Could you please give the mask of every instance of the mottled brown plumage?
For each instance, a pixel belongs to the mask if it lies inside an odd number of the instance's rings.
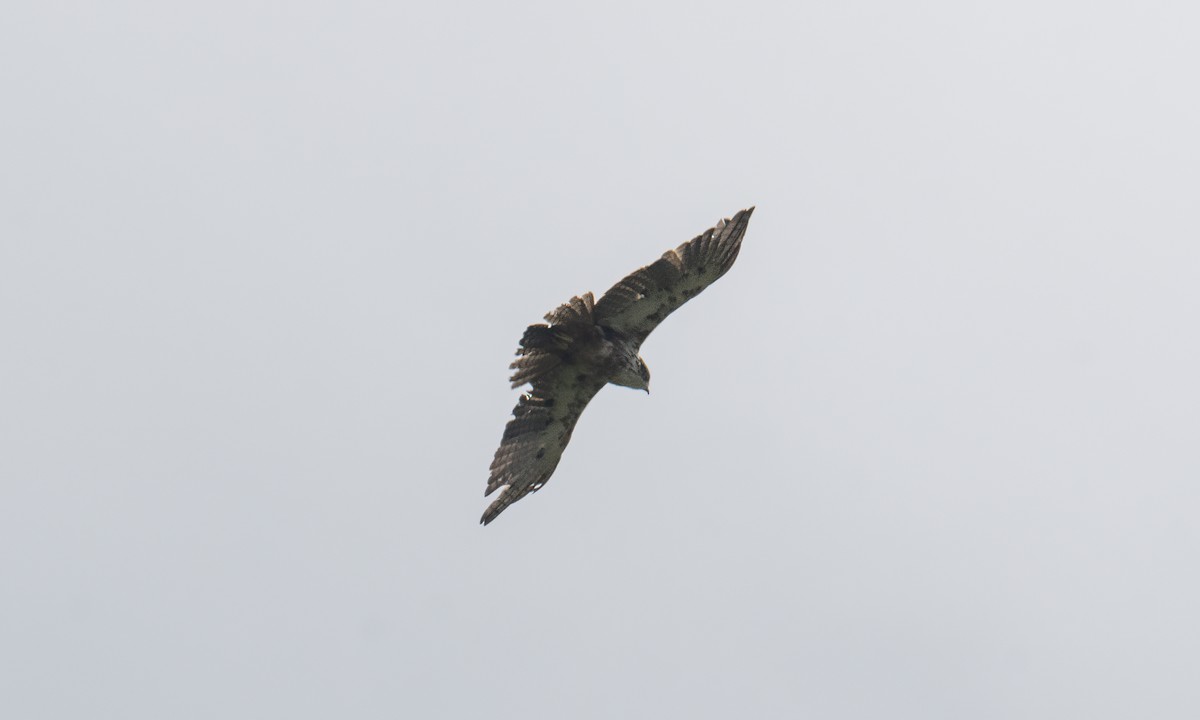
[[[637,352],[649,333],[671,313],[727,272],[736,260],[753,207],[740,212],[622,279],[595,302],[590,292],[573,298],[545,316],[547,323],[528,326],[521,340],[510,380],[514,388],[528,383],[532,386],[519,400],[493,460],[485,497],[499,491],[480,521],[487,525],[514,502],[544,486],[555,469],[584,408],[602,387],[609,383],[648,390],[649,371]]]

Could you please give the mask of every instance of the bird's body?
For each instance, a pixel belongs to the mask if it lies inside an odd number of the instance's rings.
[[[667,251],[658,261],[631,273],[595,302],[591,292],[575,297],[545,316],[547,323],[529,326],[522,337],[511,377],[513,388],[529,383],[532,387],[520,397],[493,461],[485,496],[500,491],[480,520],[485,526],[511,504],[542,487],[554,472],[582,411],[598,391],[609,383],[648,391],[649,371],[638,353],[646,337],[665,317],[727,272],[735,260],[753,208],[749,208],[673,250]]]

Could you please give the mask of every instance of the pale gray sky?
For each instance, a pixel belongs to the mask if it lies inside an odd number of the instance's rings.
[[[123,2],[8,3],[0,20],[0,546],[0,716],[7,718],[1062,718],[1200,718],[1200,380],[1200,83],[1200,10],[1191,2],[487,3]],[[606,388],[588,409],[552,482],[485,529],[478,526],[488,465],[514,401],[505,369],[525,325],[577,292],[598,291],[731,212],[758,205],[737,266],[663,325],[645,346],[654,394]]]

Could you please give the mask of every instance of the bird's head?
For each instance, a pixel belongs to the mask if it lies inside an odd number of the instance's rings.
[[[614,384],[641,390],[649,393],[650,372],[644,360],[638,355],[630,355],[622,358],[618,371],[611,381]]]

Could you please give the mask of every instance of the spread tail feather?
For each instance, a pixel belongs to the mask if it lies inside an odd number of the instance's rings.
[[[527,327],[516,353],[518,357],[509,367],[515,371],[510,378],[511,385],[515,388],[543,377],[564,362],[570,361],[575,334],[563,326],[583,324],[593,325],[594,298],[589,292],[573,298],[544,316],[549,324],[537,324]]]

